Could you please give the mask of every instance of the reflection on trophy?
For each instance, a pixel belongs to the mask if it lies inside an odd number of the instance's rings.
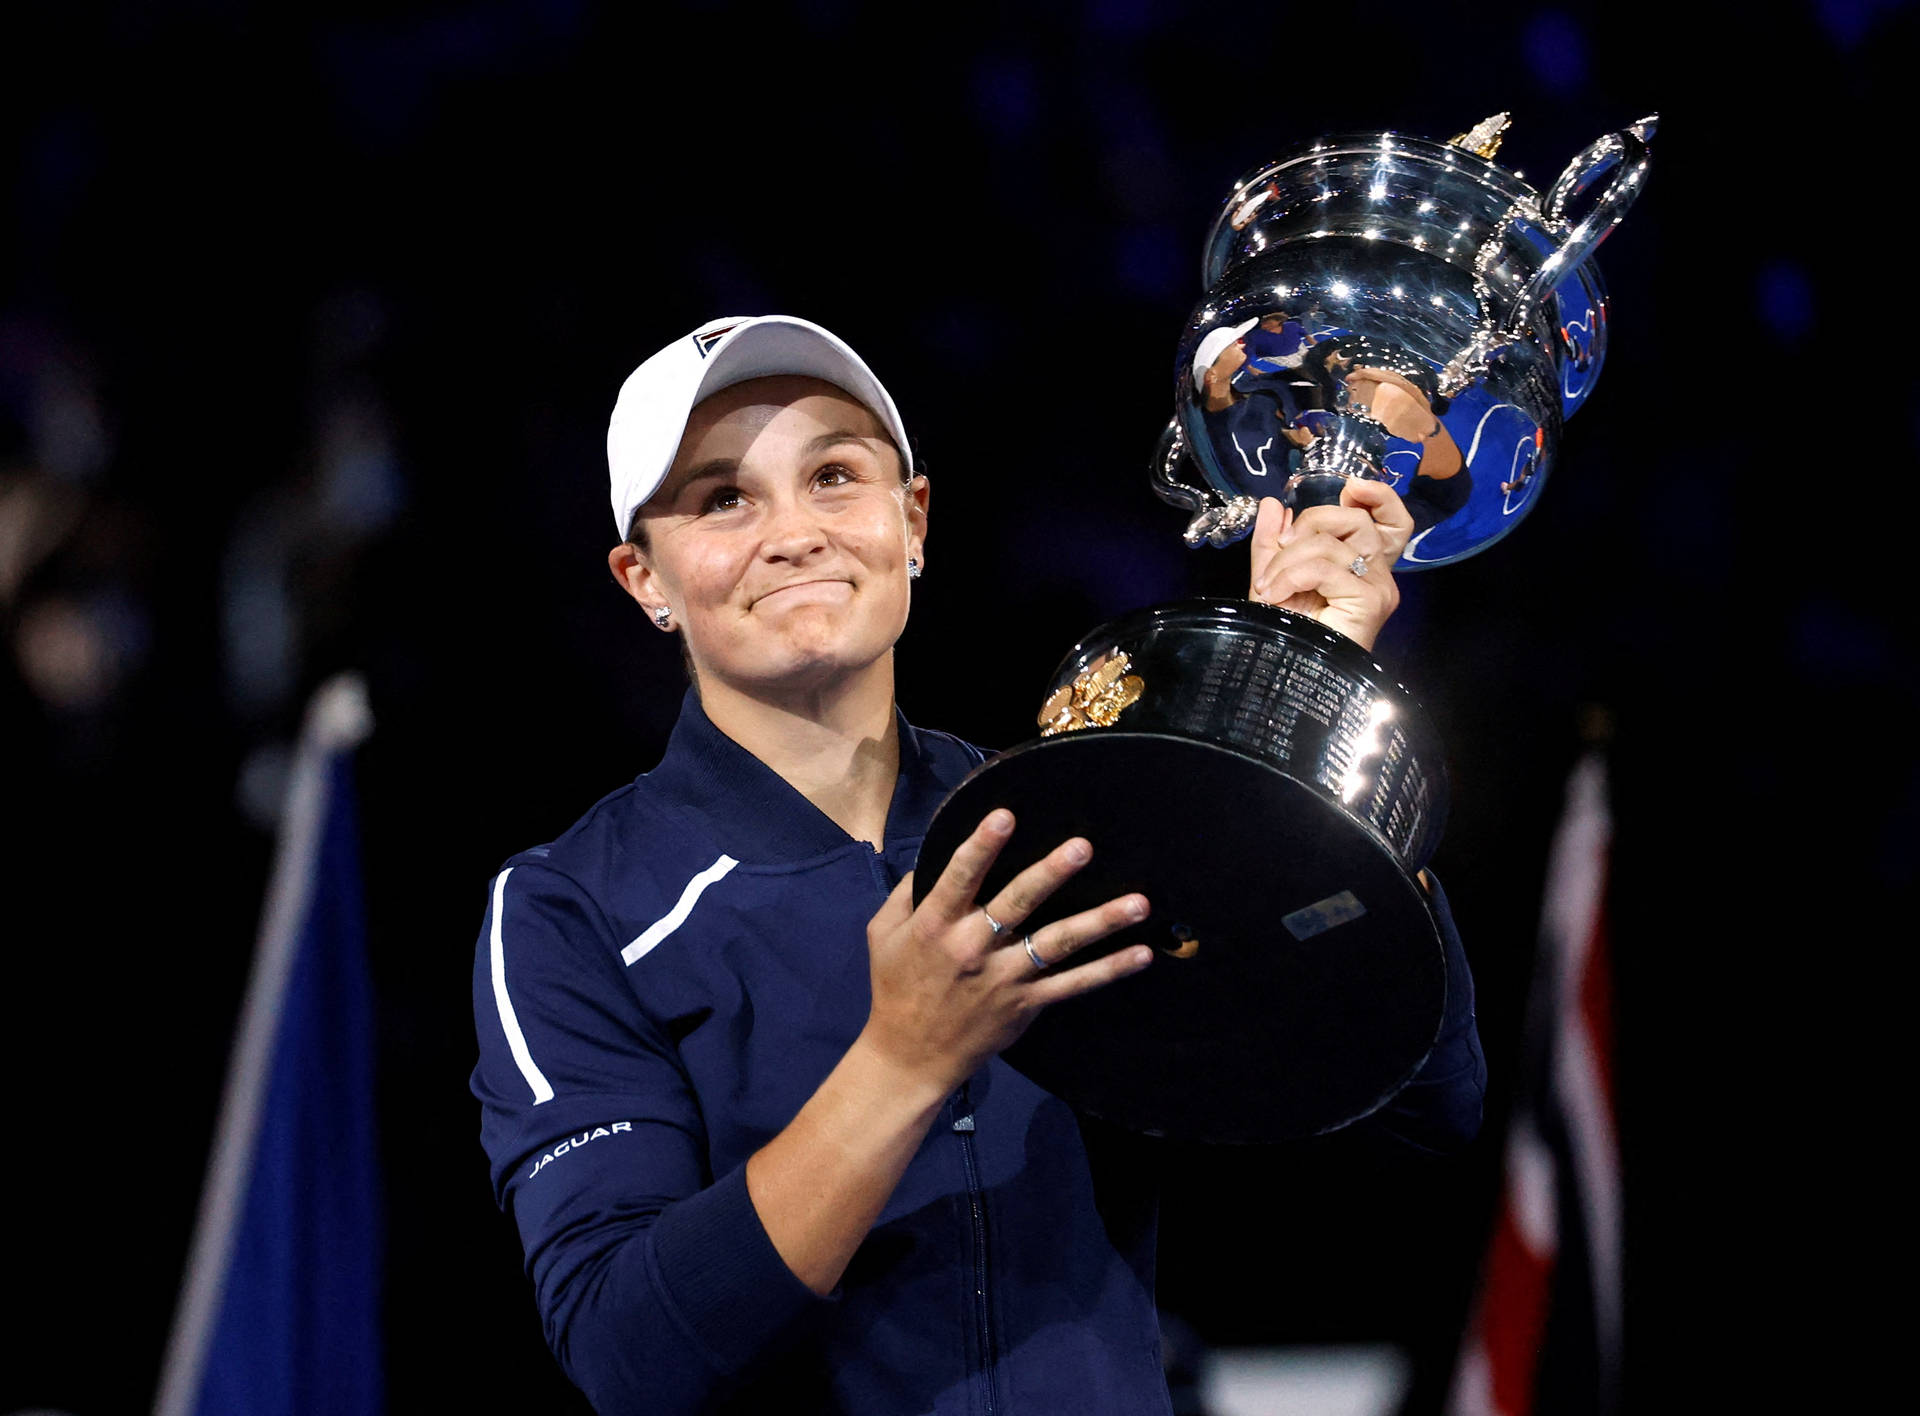
[[[1070,651],[1040,699],[1040,736],[978,768],[942,807],[927,835],[915,881],[928,882],[989,809],[1010,806],[1019,824],[988,894],[1022,861],[1071,834],[1095,841],[1095,862],[1049,903],[1054,918],[1132,889],[1145,892],[1155,914],[1105,945],[1155,944],[1160,966],[1046,1011],[1006,1057],[1044,1086],[1088,1112],[1142,1132],[1208,1141],[1269,1141],[1333,1130],[1383,1106],[1425,1061],[1444,1015],[1447,977],[1431,901],[1418,876],[1438,843],[1448,800],[1439,740],[1415,699],[1361,646],[1302,614],[1242,600],[1187,600],[1136,612],[1095,629]],[[1156,492],[1191,512],[1187,544],[1226,545],[1249,534],[1260,498],[1275,496],[1297,509],[1337,502],[1348,479],[1386,482],[1415,521],[1396,569],[1456,562],[1504,536],[1535,503],[1556,460],[1563,423],[1589,396],[1604,358],[1606,294],[1592,253],[1645,185],[1652,117],[1601,139],[1575,158],[1544,196],[1492,161],[1508,120],[1502,113],[1446,144],[1388,134],[1321,139],[1258,168],[1234,187],[1205,242],[1203,298],[1175,352],[1175,413],[1152,464]]]

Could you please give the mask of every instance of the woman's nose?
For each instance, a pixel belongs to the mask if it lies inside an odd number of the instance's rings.
[[[781,500],[769,507],[769,516],[762,539],[763,548],[769,556],[787,559],[798,559],[824,547],[826,537],[817,510],[801,498]]]

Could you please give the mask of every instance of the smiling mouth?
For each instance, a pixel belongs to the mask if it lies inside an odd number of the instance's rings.
[[[786,584],[764,593],[757,597],[755,604],[781,596],[792,591],[832,585],[851,585],[847,580],[835,577],[824,577]]]

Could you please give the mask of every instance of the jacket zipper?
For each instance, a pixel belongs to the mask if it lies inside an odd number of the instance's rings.
[[[968,1192],[972,1245],[974,1309],[977,1341],[983,1364],[985,1411],[988,1416],[994,1416],[999,1408],[995,1378],[996,1357],[991,1328],[987,1281],[987,1243],[984,1201],[974,1147],[975,1120],[970,1107],[968,1084],[963,1084],[956,1103],[956,1110],[964,1112],[952,1124],[953,1131],[959,1136]]]
[[[993,1341],[988,1298],[987,1243],[984,1198],[974,1146],[975,1121],[970,1104],[970,1085],[964,1082],[954,1101],[955,1118],[950,1127],[959,1138],[967,1187],[972,1249],[973,1304],[977,1344],[982,1359],[986,1416],[997,1416],[999,1409],[995,1376],[996,1355]],[[871,851],[867,862],[883,899],[890,892],[881,851]]]

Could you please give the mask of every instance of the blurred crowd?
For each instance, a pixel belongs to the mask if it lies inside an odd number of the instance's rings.
[[[8,656],[9,743],[39,742],[21,761],[81,783],[111,773],[157,696],[152,676],[173,662],[213,651],[214,683],[200,690],[202,723],[176,750],[220,740],[237,759],[231,784],[232,810],[256,831],[273,830],[293,732],[318,666],[334,664],[353,609],[357,566],[406,509],[407,488],[374,365],[386,323],[378,296],[355,289],[330,298],[314,311],[300,431],[284,466],[261,478],[236,508],[210,573],[217,628],[212,646],[204,643],[206,625],[174,621],[160,576],[172,573],[155,480],[125,466],[97,357],[71,332],[42,319],[0,318],[0,615]]]

